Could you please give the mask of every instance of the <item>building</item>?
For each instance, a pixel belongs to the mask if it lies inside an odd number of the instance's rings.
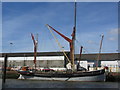
[[[39,68],[59,68],[63,69],[62,68],[64,69],[66,66],[67,60],[63,53],[61,52],[40,52],[42,53],[37,53],[36,67]],[[5,54],[7,54],[8,58],[7,66],[10,67],[24,66],[28,66],[34,68],[35,66],[33,59],[34,61],[34,53],[3,53],[1,58],[0,59],[1,63],[0,67],[2,67],[4,59]],[[69,52],[65,52],[68,57],[69,55],[68,56]]]
[[[68,61],[66,57],[63,53],[64,52],[38,52],[37,55],[37,67],[40,68],[65,68],[67,63],[68,63]],[[2,67],[4,58],[4,55],[7,54],[8,56],[8,65],[9,67],[20,66],[27,66],[34,67],[34,61],[33,63],[34,57],[34,53],[32,52],[28,53],[3,53],[1,54],[0,63],[0,67]],[[100,56],[99,65],[97,66],[102,67],[106,66],[110,68],[109,72],[110,71],[115,72],[119,71],[120,66],[119,62],[120,58],[120,53],[102,53]],[[96,66],[96,62],[97,60],[98,54],[82,54],[80,65],[86,68],[87,70],[88,65],[93,69],[91,69],[92,71],[95,66]],[[75,57],[76,63],[79,59],[79,54],[76,54]],[[70,52],[65,52],[69,59]]]
[[[120,72],[119,68],[120,70],[120,53],[101,53],[100,56],[100,60],[98,62],[98,67],[102,67],[102,68],[106,66],[108,67],[110,72]],[[89,67],[92,67],[92,71],[95,66],[96,68],[96,66],[98,55],[99,54],[82,54],[81,60],[87,60],[87,64],[91,66]],[[78,53],[76,56],[77,60],[79,57]]]

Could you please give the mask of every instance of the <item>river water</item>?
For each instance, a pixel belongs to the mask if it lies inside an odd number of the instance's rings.
[[[119,83],[117,82],[79,82],[73,81],[75,82],[71,81],[73,82],[67,81],[46,81],[32,80],[23,80],[11,79],[7,79],[6,81],[5,88],[119,88]]]

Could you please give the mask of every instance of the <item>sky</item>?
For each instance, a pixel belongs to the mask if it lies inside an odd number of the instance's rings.
[[[12,52],[10,53],[17,52],[33,52],[33,42],[30,34],[32,33],[36,36],[38,33],[38,52],[44,52],[61,51],[61,50],[56,42],[54,38],[46,26],[47,23],[63,34],[70,38],[71,38],[71,34],[73,29],[74,23],[74,3],[72,2],[3,2],[2,5],[2,51],[0,52]],[[114,53],[118,52],[118,3],[116,2],[78,2],[77,5],[77,28],[75,48],[75,53],[79,53],[81,44],[83,47],[83,53],[98,53],[100,45],[101,35],[102,34],[104,34],[104,38],[102,48],[102,53]],[[60,43],[65,51],[69,51],[69,43],[62,38],[58,34],[54,33]],[[9,44],[12,43],[14,44]]]

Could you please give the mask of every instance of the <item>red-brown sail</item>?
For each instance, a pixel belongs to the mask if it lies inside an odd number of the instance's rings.
[[[37,43],[32,33],[31,32],[31,36],[34,44],[34,59],[35,69],[36,67],[36,62],[37,50]]]
[[[72,70],[76,69],[74,67],[74,57],[75,47],[74,43],[75,45],[75,40],[76,26],[76,3],[75,1],[75,5],[74,9],[75,7],[74,14],[74,22],[73,33],[71,34],[72,38],[72,39],[69,38],[59,32],[49,25],[47,23],[47,27],[48,26],[54,31],[64,38],[65,40],[69,42],[70,46],[70,57]]]
[[[47,26],[48,26],[57,33],[70,43],[73,41],[61,33],[54,29],[54,28],[47,24]]]
[[[73,68],[74,64],[74,46],[75,34],[75,27],[73,28],[73,32],[71,36],[72,36],[72,40],[67,37],[59,32],[49,25],[47,24],[50,28],[61,36],[67,41],[69,42],[70,46],[70,58],[72,66]]]

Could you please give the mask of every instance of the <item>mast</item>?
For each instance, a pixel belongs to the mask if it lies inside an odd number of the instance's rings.
[[[80,63],[82,52],[83,46],[81,46],[80,50],[79,61],[77,67],[77,71],[79,69]]]
[[[99,53],[97,58],[96,69],[97,71],[98,67],[98,61],[100,60],[100,56],[102,47],[102,44],[104,36],[102,33],[101,37],[102,36],[100,43]]]
[[[38,52],[38,32],[36,35],[36,49]]]
[[[72,63],[71,61],[72,67],[73,72],[75,69],[75,62],[74,64],[75,56],[75,46],[76,32],[76,6],[77,4],[75,0],[74,5],[74,23],[73,32],[71,36],[72,36],[72,42],[70,44],[70,48],[71,46],[70,51],[70,55],[71,59]]]
[[[75,0],[74,7],[74,26],[76,30],[76,8],[77,4]]]
[[[76,1],[74,4],[74,24],[73,31],[71,37],[72,35],[72,39],[69,38],[64,35],[56,30],[54,28],[47,24],[47,26],[57,33],[67,41],[69,42],[70,46],[70,58],[72,70],[73,72],[75,69],[74,59],[75,47],[75,40],[76,36],[75,38],[76,34]]]
[[[34,44],[34,58],[35,70],[36,68],[36,62],[37,50],[37,42],[34,37],[32,33],[31,32],[31,36]]]

